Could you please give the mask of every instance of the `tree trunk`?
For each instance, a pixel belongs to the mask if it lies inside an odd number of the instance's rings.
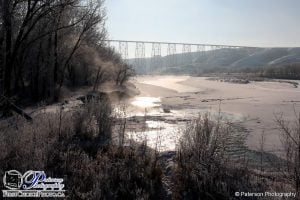
[[[3,3],[3,15],[5,34],[5,52],[6,52],[5,56],[4,75],[4,95],[6,96],[10,96],[11,94],[11,88],[12,70],[13,66],[12,65],[12,57],[11,59],[12,51],[12,20],[11,5],[12,1],[8,1],[4,0]]]

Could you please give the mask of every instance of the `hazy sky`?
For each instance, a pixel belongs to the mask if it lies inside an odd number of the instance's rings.
[[[107,15],[108,19],[106,25],[111,39],[137,40],[178,42],[199,43],[224,44],[233,45],[258,46],[300,46],[300,0],[106,0]]]

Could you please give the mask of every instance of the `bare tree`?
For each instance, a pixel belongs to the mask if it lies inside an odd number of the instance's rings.
[[[134,71],[132,67],[132,66],[129,65],[125,63],[121,63],[117,68],[115,73],[116,73],[115,77],[115,81],[116,85],[120,85],[118,86],[124,85],[122,84],[128,80],[128,79],[134,75]]]
[[[57,99],[66,77],[66,73],[72,70],[72,61],[77,51],[82,45],[92,45],[96,48],[107,33],[104,27],[105,13],[102,0],[91,0],[87,1],[75,0],[25,0],[21,1],[17,0],[10,1],[0,0],[1,21],[0,48],[5,51],[0,53],[1,64],[1,68],[4,72],[4,95],[9,96],[18,94],[18,92],[24,92],[27,87],[31,94],[38,100],[52,95]]]

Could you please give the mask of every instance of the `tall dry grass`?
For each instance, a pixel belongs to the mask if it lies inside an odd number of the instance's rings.
[[[278,128],[281,132],[281,140],[285,151],[286,167],[284,173],[284,174],[288,180],[289,179],[295,189],[295,190],[298,195],[298,199],[300,199],[300,113],[295,112],[295,118],[293,121],[285,119],[282,115],[276,115],[275,118]]]
[[[161,194],[161,167],[157,160],[156,155],[153,151],[141,144],[134,144],[122,148],[112,142],[112,128],[114,121],[111,108],[109,102],[103,99],[99,102],[93,101],[74,111],[66,112],[62,110],[56,113],[52,113],[40,114],[34,118],[33,122],[29,123],[20,118],[16,118],[10,123],[1,123],[0,144],[1,151],[0,154],[0,174],[3,174],[7,170],[15,169],[23,173],[29,170],[44,170],[48,176],[64,178],[65,187],[68,199],[159,199]]]
[[[257,192],[264,191],[264,186],[250,170],[246,160],[234,160],[229,156],[228,151],[230,147],[230,134],[234,130],[231,124],[223,122],[219,116],[217,119],[212,119],[209,114],[201,115],[195,120],[188,124],[184,132],[178,148],[177,157],[177,164],[175,171],[173,195],[174,199],[235,199],[235,192],[246,191],[253,191]]]
[[[55,113],[41,113],[35,116],[33,122],[28,122],[18,117],[0,123],[0,175],[8,170],[15,169],[23,173],[28,170],[44,170],[48,176],[64,178],[68,199],[188,199],[240,199],[233,194],[241,191],[257,192],[272,191],[283,192],[287,190],[299,192],[299,155],[300,149],[299,144],[300,116],[293,125],[283,118],[277,118],[277,123],[282,131],[283,139],[286,149],[286,167],[279,173],[268,173],[266,168],[260,171],[249,166],[247,159],[240,159],[232,158],[230,153],[232,134],[235,129],[232,123],[225,123],[220,117],[212,118],[209,114],[201,115],[196,119],[188,124],[179,143],[173,166],[167,170],[162,167],[169,164],[163,163],[158,152],[146,146],[146,142],[139,144],[132,142],[125,144],[124,139],[126,124],[126,116],[120,125],[120,120],[116,120],[118,114],[114,114],[108,99],[103,98],[98,101],[92,100],[80,108],[67,112],[62,109]],[[167,177],[170,188],[164,188],[163,179]],[[262,138],[261,146],[262,156],[264,152],[264,143]],[[117,125],[118,134],[113,135],[113,129]],[[283,172],[285,176],[277,175]],[[170,173],[164,174],[169,169]],[[113,140],[116,136],[119,140]],[[171,194],[165,194],[171,190]],[[250,199],[259,199],[254,197]]]

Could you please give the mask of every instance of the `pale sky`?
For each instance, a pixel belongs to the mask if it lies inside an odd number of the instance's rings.
[[[268,47],[291,47],[300,46],[300,0],[106,0],[107,18],[106,26],[108,30],[110,39],[129,40],[159,41],[174,42],[200,43],[251,46]]]

